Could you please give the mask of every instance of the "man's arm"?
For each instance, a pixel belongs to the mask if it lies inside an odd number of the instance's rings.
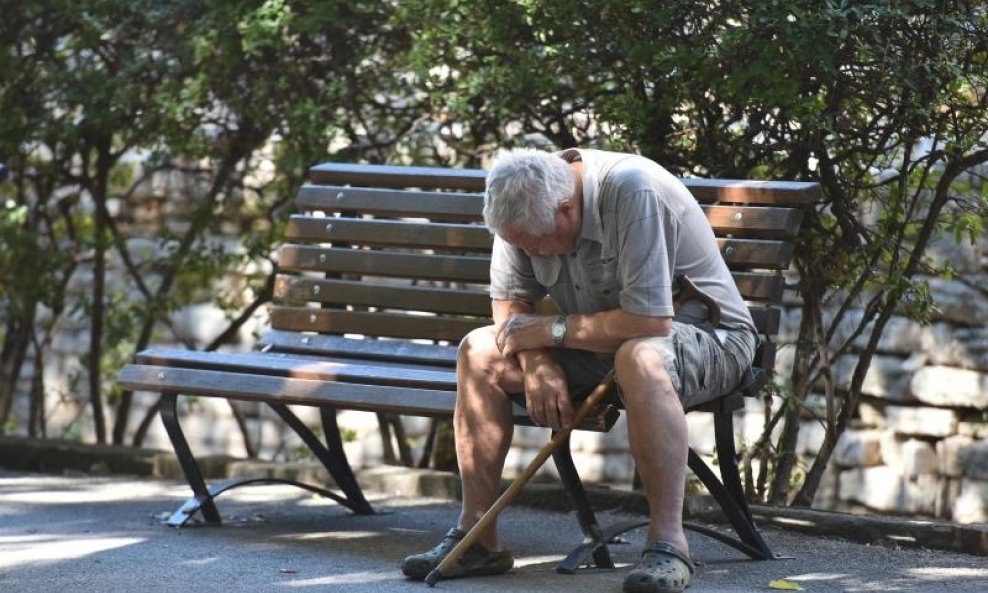
[[[535,309],[533,305],[518,301],[492,300],[493,317],[498,334],[498,345],[502,346],[500,338],[504,332],[505,324],[514,317],[520,317],[524,318],[537,317],[548,320],[550,327],[554,317],[545,318],[534,315]],[[523,371],[536,368],[536,366],[547,361],[552,356],[544,349],[553,344],[550,335],[548,344],[540,346],[507,352],[504,353],[509,358],[514,357]]]
[[[620,308],[591,314],[567,315],[566,320],[567,331],[563,346],[611,354],[625,341],[635,338],[668,335],[672,325],[672,318],[643,316],[626,312]],[[525,351],[542,349],[554,346],[550,329],[555,317],[533,315],[530,307],[528,311],[518,310],[506,313],[498,332],[498,345],[506,356],[512,356]]]
[[[494,300],[492,306],[498,345],[508,360],[516,362],[522,371],[526,406],[533,423],[538,426],[547,426],[555,430],[568,426],[572,418],[573,410],[564,373],[555,357],[549,349],[541,346],[520,349],[504,352],[502,337],[511,332],[509,328],[515,319],[544,319],[534,314],[534,307],[529,304],[514,301]],[[553,318],[548,317],[550,324]]]

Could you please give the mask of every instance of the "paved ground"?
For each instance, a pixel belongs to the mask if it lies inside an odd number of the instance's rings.
[[[457,506],[447,500],[402,496],[394,492],[374,495],[373,503],[388,513],[371,516],[352,516],[336,505],[291,487],[265,486],[235,490],[223,495],[218,502],[226,523],[222,528],[195,526],[178,530],[161,525],[161,520],[187,496],[187,486],[177,482],[121,477],[62,476],[0,470],[0,592],[11,593],[245,591],[422,592],[430,589],[422,583],[405,580],[396,568],[401,557],[431,546],[456,518]],[[702,536],[690,535],[693,555],[702,564],[691,593],[767,591],[772,579],[789,579],[811,592],[855,591],[980,592],[988,591],[988,558],[965,554],[858,544],[767,527],[765,535],[777,552],[794,558],[767,562],[749,561],[731,549]],[[502,577],[440,582],[434,590],[501,593],[619,591],[624,572],[637,555],[642,534],[632,533],[629,544],[613,548],[619,569],[569,576],[556,574],[553,567],[569,544],[581,540],[578,528],[571,514],[515,506],[502,517],[503,541],[516,552],[517,568]],[[606,523],[628,517],[612,513],[604,517]]]

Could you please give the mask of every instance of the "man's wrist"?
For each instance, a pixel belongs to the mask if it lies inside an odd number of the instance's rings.
[[[553,347],[564,347],[565,340],[567,332],[566,319],[565,315],[560,314],[552,323],[550,330],[550,332]]]

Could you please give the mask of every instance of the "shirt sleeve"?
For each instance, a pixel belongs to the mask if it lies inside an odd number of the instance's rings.
[[[535,276],[530,258],[520,250],[504,242],[499,236],[495,236],[492,252],[490,271],[490,295],[492,299],[518,301],[530,303],[534,303],[542,299],[546,294],[546,288],[538,283]]]
[[[676,257],[676,252],[681,226],[679,219],[663,202],[653,189],[637,189],[616,202],[616,213],[618,258],[622,289],[620,295],[621,308],[630,313],[647,316],[670,317],[674,315],[672,288]]]

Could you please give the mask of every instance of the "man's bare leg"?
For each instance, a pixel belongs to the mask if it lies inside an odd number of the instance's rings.
[[[513,434],[512,403],[505,390],[522,391],[522,376],[520,368],[506,361],[496,347],[493,328],[483,328],[470,333],[460,345],[457,363],[457,395],[454,417],[455,438],[463,495],[463,505],[458,527],[465,531],[472,527],[497,499],[502,472]],[[477,541],[491,552],[500,550],[495,522],[479,536]]]
[[[647,344],[636,339],[622,345],[616,354],[615,365],[617,380],[621,388],[627,410],[630,449],[636,463],[650,507],[650,522],[646,540],[649,544],[658,540],[670,543],[688,557],[689,549],[682,525],[682,515],[688,447],[688,435],[685,413],[658,352]]]

